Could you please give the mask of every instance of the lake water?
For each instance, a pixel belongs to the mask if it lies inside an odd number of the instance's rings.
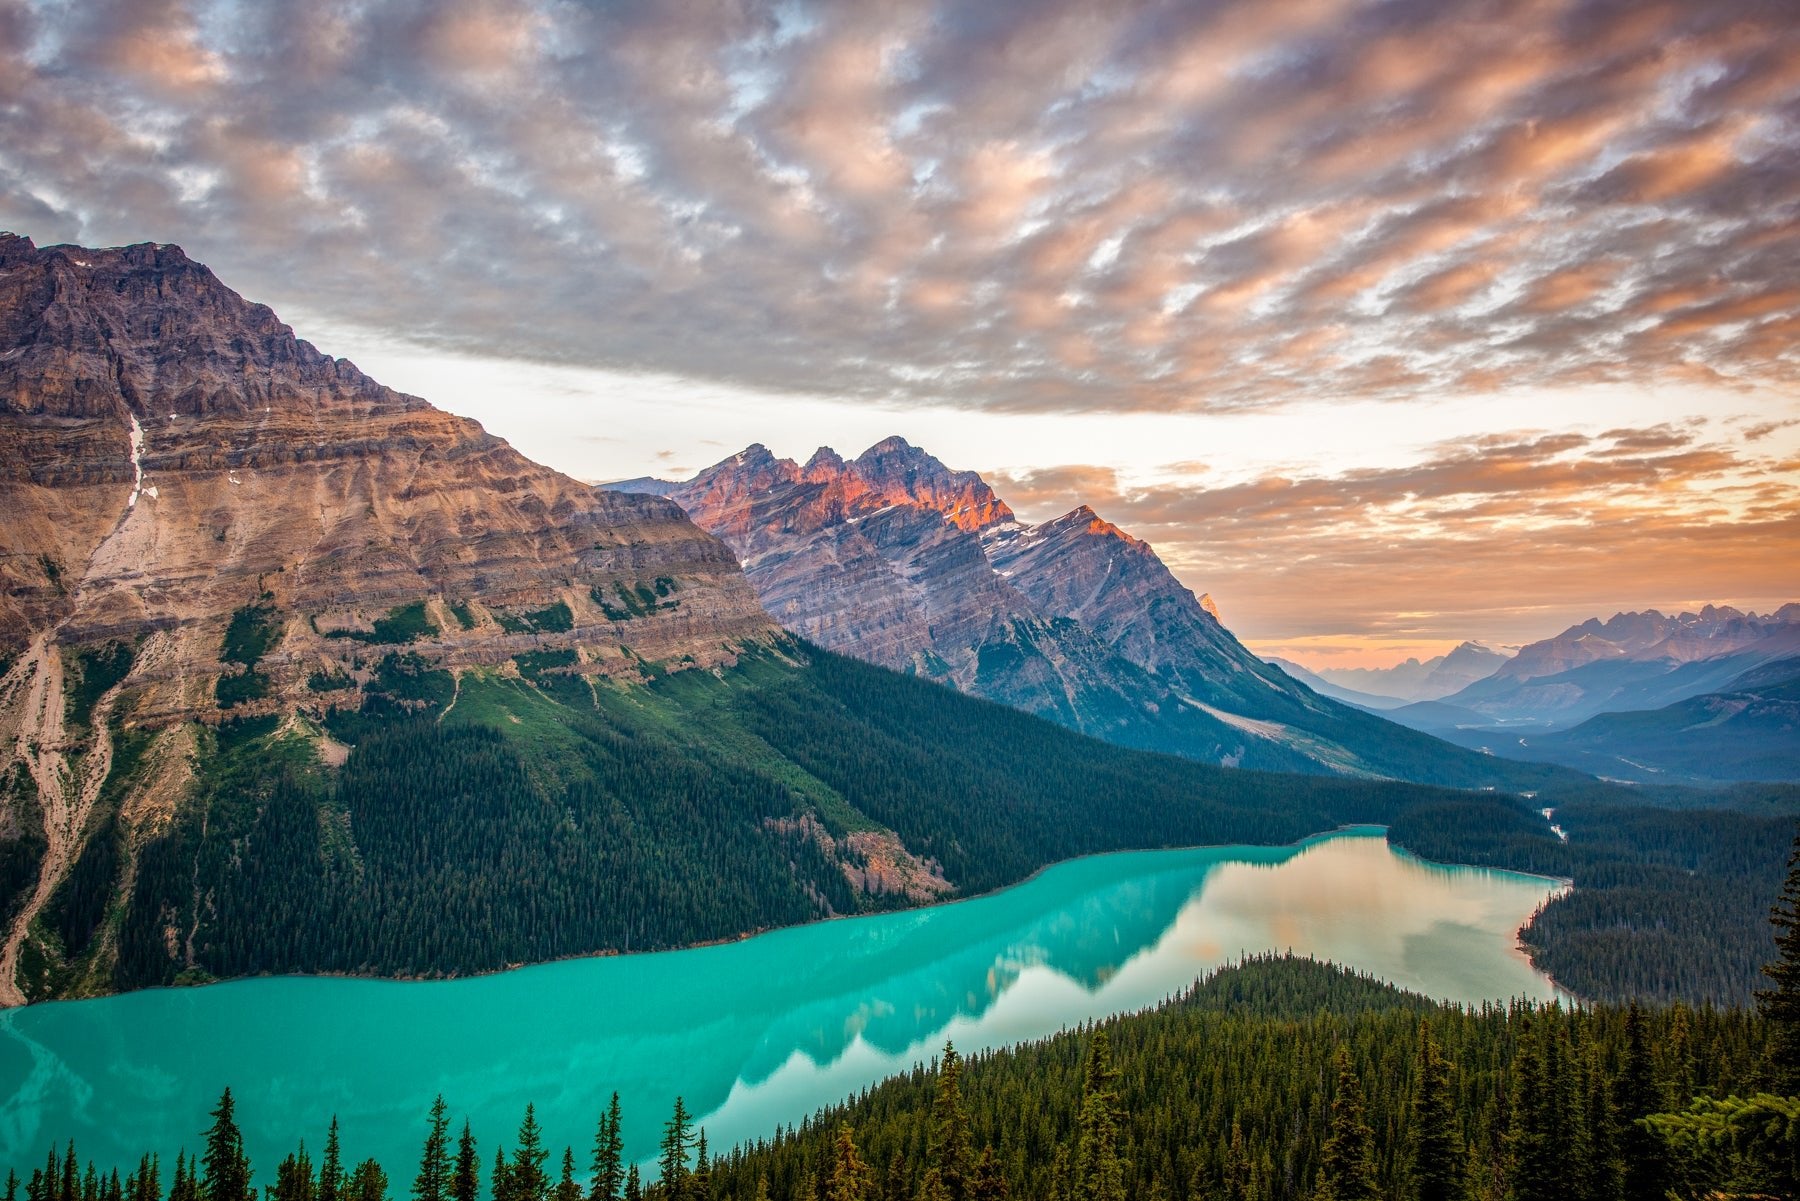
[[[148,1149],[162,1153],[166,1185],[177,1149],[196,1150],[221,1087],[231,1085],[257,1181],[272,1182],[276,1162],[303,1137],[316,1156],[332,1114],[340,1117],[346,1162],[379,1157],[403,1198],[415,1170],[431,1097],[445,1095],[456,1130],[471,1119],[486,1173],[498,1139],[510,1143],[527,1101],[534,1102],[555,1162],[569,1143],[584,1174],[595,1120],[613,1090],[621,1094],[628,1155],[649,1159],[677,1092],[717,1147],[759,1136],[935,1053],[948,1037],[965,1053],[1031,1039],[1091,1018],[1148,1007],[1243,953],[1289,949],[1342,963],[1438,998],[1467,1001],[1555,995],[1553,985],[1517,951],[1515,932],[1560,885],[1540,877],[1428,864],[1389,849],[1379,830],[1355,830],[1281,848],[1234,847],[1105,855],[1057,865],[1018,887],[960,904],[790,928],[732,944],[681,951],[567,961],[460,981],[415,983],[333,978],[268,978],[27,1007],[0,1016],[0,1170],[41,1165],[49,1139],[74,1138],[82,1158],[127,1167]]]

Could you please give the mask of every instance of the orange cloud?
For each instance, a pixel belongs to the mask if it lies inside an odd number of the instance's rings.
[[[1592,615],[1694,595],[1695,589],[1768,607],[1800,598],[1800,581],[1790,566],[1800,560],[1800,465],[1763,459],[1733,446],[1695,443],[1695,432],[1666,425],[1585,435],[1503,435],[1446,445],[1418,465],[1356,471],[1333,477],[1271,476],[1226,488],[1170,485],[1124,488],[1112,468],[1074,465],[990,477],[997,491],[1022,512],[1044,514],[1083,500],[1120,526],[1152,543],[1191,588],[1218,596],[1240,636],[1292,645],[1294,639],[1328,638],[1347,648],[1402,638],[1456,642],[1472,636],[1526,641]]]

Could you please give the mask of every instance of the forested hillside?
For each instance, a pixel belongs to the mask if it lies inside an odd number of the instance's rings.
[[[1751,1011],[1688,1008],[1444,1007],[1311,961],[1272,957],[1221,971],[1160,1009],[958,1063],[954,1054],[888,1082],[773,1139],[710,1164],[714,1197],[828,1198],[843,1169],[842,1134],[847,1128],[867,1169],[867,1199],[1012,1197],[1070,1199],[1494,1198],[1599,1201],[1656,1197],[1705,1170],[1635,1119],[1686,1107],[1692,1096],[1748,1095],[1767,1082],[1768,1027]]]
[[[732,670],[662,674],[640,687],[565,675],[560,658],[520,656],[516,673],[438,670],[402,655],[384,657],[361,709],[333,711],[320,725],[275,715],[194,727],[199,772],[191,793],[144,844],[128,846],[115,791],[102,790],[86,850],[48,906],[22,976],[36,998],[268,972],[455,975],[575,954],[650,949],[727,938],[773,926],[992,890],[1060,858],[1121,848],[1289,841],[1346,823],[1389,823],[1395,841],[1431,858],[1574,876],[1574,898],[1554,903],[1529,932],[1542,962],[1579,995],[1745,999],[1768,944],[1762,901],[1778,878],[1792,797],[1765,799],[1762,813],[1608,812],[1630,794],[1591,782],[1526,798],[1398,784],[1235,771],[1103,744],[1009,709],[793,642],[746,654]],[[131,773],[142,736],[118,728],[114,772]],[[1555,803],[1577,836],[1561,844],[1532,807]]]

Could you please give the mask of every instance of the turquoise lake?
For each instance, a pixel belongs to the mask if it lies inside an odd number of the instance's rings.
[[[717,1148],[760,1135],[932,1055],[950,1038],[965,1053],[1036,1038],[1088,1019],[1150,1006],[1241,954],[1288,949],[1354,967],[1435,997],[1468,1002],[1557,995],[1516,947],[1516,930],[1562,885],[1537,876],[1427,864],[1390,848],[1379,830],[1350,830],[1282,848],[1232,847],[1116,854],[1063,863],[1010,890],[961,903],[781,930],[732,944],[670,952],[573,960],[458,981],[417,983],[335,978],[268,978],[33,1006],[0,1015],[0,1161],[25,1175],[42,1162],[49,1139],[74,1138],[82,1158],[127,1168],[147,1149],[163,1155],[165,1184],[178,1148],[196,1149],[221,1087],[231,1085],[258,1183],[272,1181],[276,1162],[303,1137],[316,1156],[332,1114],[340,1118],[347,1164],[374,1155],[388,1168],[393,1196],[407,1195],[433,1095],[445,1095],[456,1131],[470,1119],[487,1169],[498,1141],[510,1143],[527,1101],[534,1102],[555,1162],[569,1143],[584,1173],[595,1120],[614,1089],[622,1098],[628,1154],[647,1160],[678,1092]]]

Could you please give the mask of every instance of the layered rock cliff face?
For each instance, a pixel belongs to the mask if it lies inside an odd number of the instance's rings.
[[[0,637],[14,652],[43,639],[65,644],[159,632],[176,647],[157,674],[132,681],[147,688],[139,714],[175,718],[211,708],[207,678],[232,613],[248,604],[272,607],[281,630],[259,665],[281,697],[297,675],[349,665],[349,650],[375,645],[374,622],[418,601],[435,632],[408,639],[411,650],[451,663],[497,663],[521,649],[591,645],[596,671],[633,670],[633,658],[717,660],[723,644],[770,628],[727,551],[666,502],[594,491],[528,460],[478,425],[391,390],[296,338],[267,307],[246,302],[172,245],[113,249],[43,248],[11,236],[0,242],[0,490],[8,517],[0,566]],[[619,621],[616,591],[661,579],[674,599]],[[566,604],[569,620],[529,622],[523,614]]]
[[[954,472],[896,437],[878,444],[852,463],[823,448],[805,465],[778,459],[758,444],[702,473],[668,495],[738,554],[766,609],[784,626],[821,645],[1055,719],[1077,729],[1156,749],[1196,746],[1212,761],[1241,759],[1245,739],[1226,724],[1179,703],[1163,711],[1170,697],[1149,671],[1125,658],[1079,621],[1035,602],[1018,580],[994,569],[983,539],[990,530],[1018,527],[1011,510],[973,472]]]
[[[1099,517],[1085,503],[1066,515],[1032,528],[1013,522],[988,527],[982,540],[993,568],[1008,578],[1041,610],[1078,621],[1122,657],[1146,669],[1183,695],[1207,700],[1233,712],[1274,715],[1270,707],[1306,706],[1314,698],[1249,652],[1232,636],[1205,603],[1178,581],[1149,545]]]
[[[164,733],[134,753],[127,822],[137,838],[174,812],[193,764],[191,722],[268,714],[302,718],[357,707],[384,668],[514,671],[522,654],[567,673],[637,681],[652,672],[729,663],[743,645],[778,635],[728,550],[665,499],[602,493],[528,460],[475,424],[388,389],[299,339],[265,306],[249,303],[174,246],[46,247],[0,235],[0,658],[0,885],[32,888],[11,914],[0,956],[0,1003],[21,999],[14,979],[32,920],[75,860],[112,768],[114,730]]]
[[[831,649],[931,678],[1119,742],[1235,765],[1472,782],[1482,774],[1463,752],[1326,700],[1249,653],[1222,625],[1210,605],[1179,582],[1149,547],[1083,506],[1039,526],[1023,525],[976,473],[954,471],[900,438],[889,438],[850,462],[823,448],[804,465],[777,458],[758,444],[676,486],[635,480],[614,487],[656,487],[736,551],[769,612],[784,625]]]

